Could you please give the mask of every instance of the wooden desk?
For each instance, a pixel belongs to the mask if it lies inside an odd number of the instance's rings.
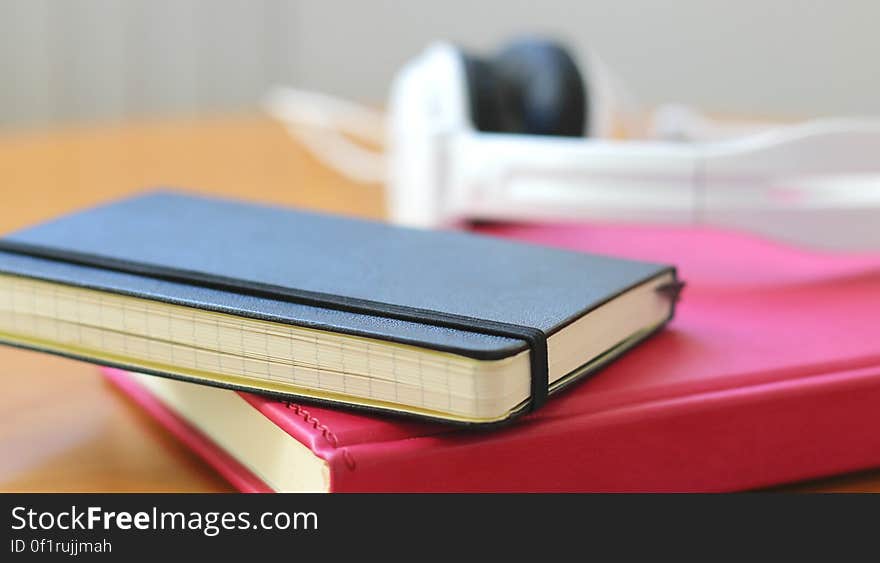
[[[0,136],[0,234],[151,186],[176,186],[202,192],[377,218],[384,214],[381,187],[352,184],[313,160],[274,123],[257,115],[199,121],[133,124],[123,126],[64,130],[50,133],[10,133]],[[230,491],[230,486],[142,412],[104,382],[93,365],[0,346],[0,491]],[[880,490],[880,471],[802,485],[800,490]]]

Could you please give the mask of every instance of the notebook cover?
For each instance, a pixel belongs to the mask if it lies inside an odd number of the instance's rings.
[[[669,266],[559,250],[462,233],[404,229],[373,222],[164,191],[157,191],[76,213],[0,238],[0,271],[19,275],[250,317],[405,343],[486,360],[505,358],[532,346],[533,402],[546,392],[546,354],[543,339],[626,290],[675,269]]]
[[[748,489],[880,466],[880,342],[875,333],[880,309],[880,255],[838,255],[801,250],[741,234],[703,229],[561,226],[494,226],[481,228],[494,235],[523,238],[543,244],[679,263],[690,284],[672,326],[607,368],[604,372],[500,431],[489,433],[284,403],[246,394],[248,402],[330,463],[334,491],[719,491]]]

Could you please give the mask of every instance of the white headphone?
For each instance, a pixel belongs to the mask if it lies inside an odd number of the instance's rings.
[[[640,110],[615,76],[594,53],[583,55],[580,61],[556,43],[522,39],[488,59],[475,58],[444,42],[432,45],[398,72],[391,89],[387,130],[383,113],[322,94],[286,88],[272,91],[265,106],[321,160],[358,182],[386,181],[391,219],[400,224],[429,228],[470,220],[631,222],[692,225],[701,224],[740,229],[812,247],[857,251],[880,250],[880,119],[824,119],[783,126],[756,122],[716,122],[682,106],[664,106],[650,115]],[[343,132],[374,145],[388,144],[387,157],[350,141]]]
[[[504,220],[519,221],[582,220],[714,225],[747,230],[811,246],[852,250],[880,249],[880,119],[828,119],[774,127],[752,125],[725,127],[680,107],[666,107],[647,121],[625,111],[618,85],[596,56],[588,57],[589,77],[577,78],[578,65],[564,49],[550,42],[527,40],[514,44],[493,59],[479,60],[446,43],[432,45],[400,71],[391,86],[388,184],[392,220],[409,226],[432,227],[464,220]],[[623,123],[624,134],[643,136],[641,140],[608,138],[616,123]],[[574,137],[569,126],[571,120],[585,122]]]

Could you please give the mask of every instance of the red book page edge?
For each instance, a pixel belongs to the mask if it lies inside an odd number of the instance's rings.
[[[100,368],[106,378],[165,428],[174,436],[206,462],[239,491],[247,493],[259,493],[274,492],[254,474],[222,449],[200,431],[174,413],[148,391],[139,385],[123,371],[111,368]]]

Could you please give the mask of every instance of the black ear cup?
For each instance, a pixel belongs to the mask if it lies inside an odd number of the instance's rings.
[[[481,131],[566,136],[584,136],[588,128],[587,117],[588,96],[585,83],[571,55],[560,44],[535,38],[513,42],[490,60],[464,55],[472,118],[477,129]]]

